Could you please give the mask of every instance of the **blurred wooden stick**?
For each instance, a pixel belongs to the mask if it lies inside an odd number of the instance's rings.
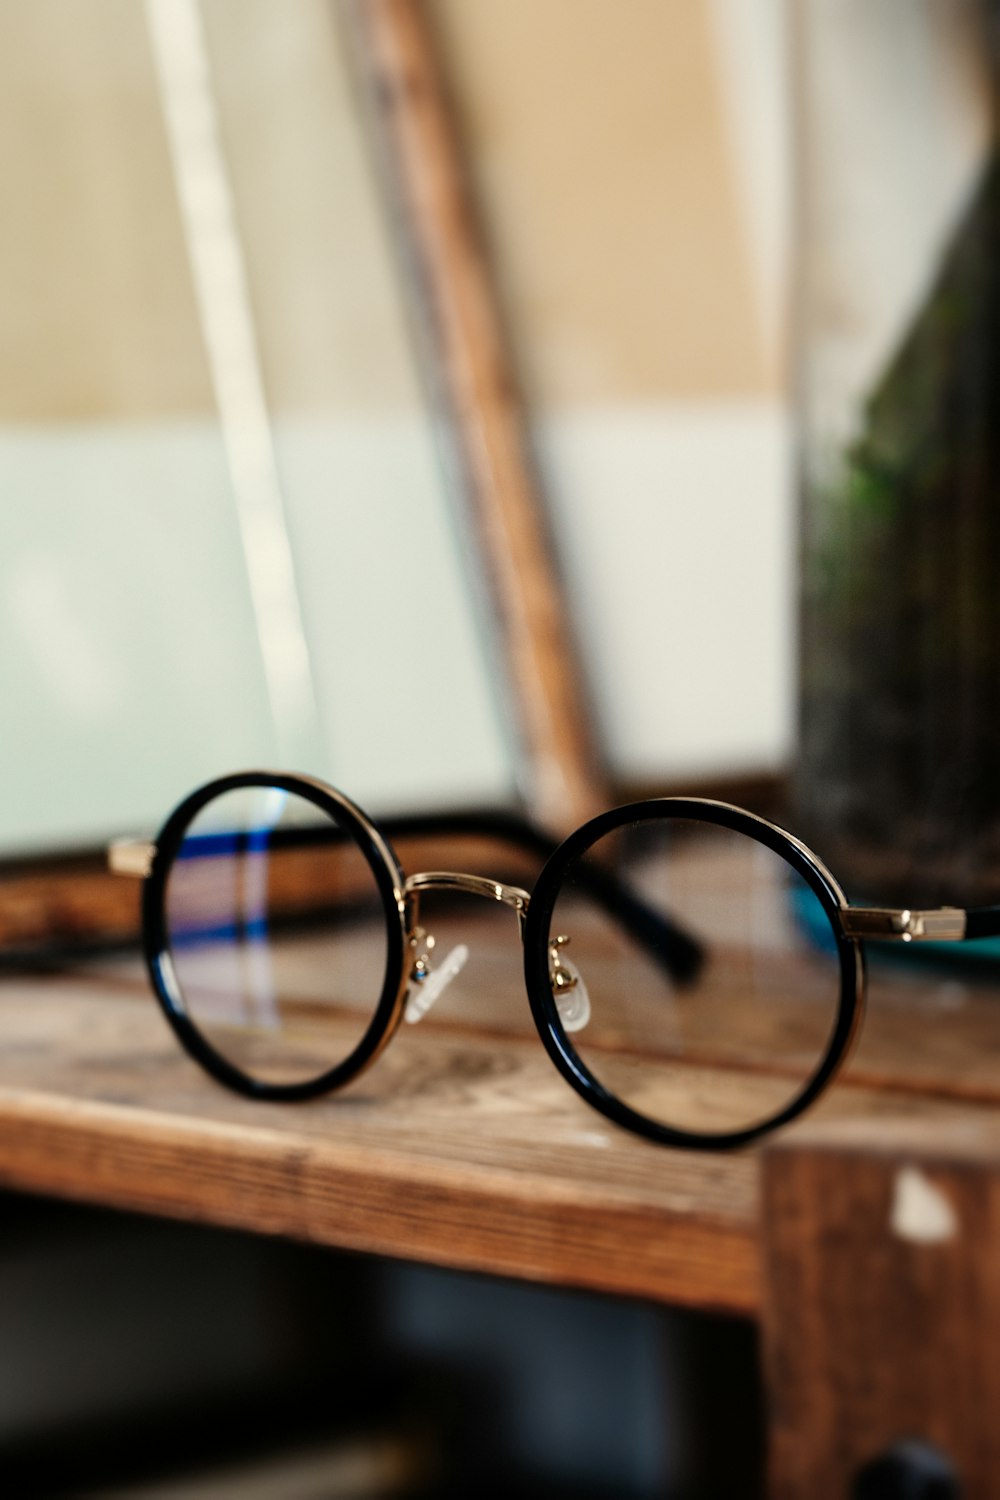
[[[427,12],[422,0],[347,0],[345,14],[402,246],[412,265],[418,311],[438,400],[450,423],[499,650],[499,667],[518,754],[524,799],[533,815],[556,829],[569,827],[606,804],[604,783],[582,689],[582,675],[568,627],[489,267],[470,198],[460,150]]]

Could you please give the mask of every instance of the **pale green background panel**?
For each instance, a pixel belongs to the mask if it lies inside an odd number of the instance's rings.
[[[251,765],[279,764],[289,737],[268,698],[232,480],[222,442],[191,262],[190,224],[182,219],[146,8],[133,0],[94,0],[86,7],[45,0],[29,7],[0,0],[0,190],[8,206],[8,231],[0,240],[0,678],[4,778],[0,782],[0,852],[69,847],[155,827],[176,799],[204,778]],[[273,435],[322,729],[300,769],[327,776],[373,807],[403,808],[461,798],[509,796],[508,747],[487,664],[484,622],[463,566],[406,325],[402,292],[330,5],[306,0],[292,8],[211,0],[193,14],[205,20],[209,87],[248,292],[248,313]]]
[[[274,759],[274,744],[236,526],[219,441],[203,427],[110,429],[96,426],[71,430],[38,429],[0,434],[0,695],[3,706],[0,844],[5,850],[96,841],[109,831],[148,827],[194,781],[239,763]]]
[[[4,851],[88,844],[110,832],[151,829],[182,793],[210,775],[279,761],[235,514],[219,440],[208,426],[171,424],[156,430],[87,428],[0,434],[0,700],[4,705],[0,846]],[[375,809],[504,797],[510,792],[506,743],[427,430],[415,419],[353,426],[293,424],[278,431],[279,458],[290,502],[290,523],[324,734],[319,763],[299,768],[326,776]]]
[[[464,570],[427,422],[416,415],[358,417],[350,422],[282,421],[276,428],[278,459],[290,511],[289,521],[326,747],[325,773],[370,810],[502,799],[512,796],[511,745],[487,666],[486,603],[475,598],[473,576]]]

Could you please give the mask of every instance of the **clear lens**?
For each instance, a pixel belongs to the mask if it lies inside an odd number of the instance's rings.
[[[559,969],[584,983],[590,1014],[565,1026],[569,1043],[598,1081],[633,1110],[661,1125],[706,1135],[740,1131],[770,1120],[795,1099],[820,1065],[835,1027],[840,997],[840,960],[830,919],[814,890],[786,860],[748,835],[708,823],[673,816],[626,825],[601,839],[567,869],[551,918],[549,963],[560,1015],[570,1016],[575,987],[569,982],[559,995]],[[686,967],[670,930],[680,929],[700,946],[700,960]]]
[[[376,1011],[385,981],[389,939],[382,899],[372,870],[345,823],[342,827],[309,800],[277,788],[254,786],[228,791],[204,806],[189,825],[168,877],[165,900],[169,953],[187,1015],[217,1053],[255,1080],[273,1084],[293,1084],[316,1078],[347,1059],[362,1039]]]

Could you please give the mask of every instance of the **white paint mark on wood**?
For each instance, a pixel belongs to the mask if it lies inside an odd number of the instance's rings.
[[[898,1172],[895,1180],[891,1221],[892,1230],[899,1238],[922,1244],[942,1243],[955,1237],[959,1229],[957,1215],[946,1194],[921,1171],[913,1167],[905,1167]]]

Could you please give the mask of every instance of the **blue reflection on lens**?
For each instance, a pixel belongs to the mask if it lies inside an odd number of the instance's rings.
[[[245,1017],[258,1027],[273,1028],[279,1024],[275,981],[270,943],[269,905],[270,893],[269,860],[274,834],[287,808],[288,794],[280,788],[268,788],[255,798],[250,827],[219,829],[188,835],[178,852],[178,862],[188,867],[200,860],[212,860],[228,872],[223,883],[229,887],[230,913],[223,914],[216,910],[209,921],[183,920],[172,925],[171,944],[174,949],[230,949],[234,963],[233,988]]]
[[[787,895],[796,926],[811,947],[824,954],[837,955],[837,941],[830,917],[819,898],[809,885],[801,880],[797,880],[788,887]]]

